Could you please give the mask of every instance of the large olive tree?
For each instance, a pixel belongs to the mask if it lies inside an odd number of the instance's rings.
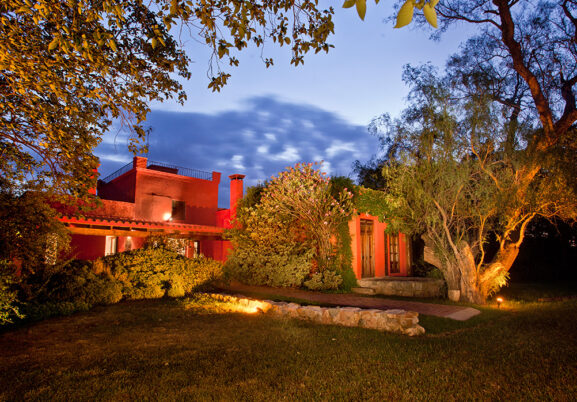
[[[531,144],[544,133],[530,117],[512,122],[510,105],[498,102],[487,88],[479,84],[474,92],[463,92],[453,76],[439,77],[429,65],[419,68],[406,68],[405,79],[412,87],[408,107],[398,120],[382,119],[378,126],[390,156],[383,173],[395,221],[404,231],[422,234],[425,245],[425,260],[439,268],[446,278],[451,296],[465,301],[483,303],[488,295],[506,283],[509,269],[517,256],[528,225],[535,216],[575,219],[577,215],[576,157],[577,147],[573,141],[562,140],[538,152]]]

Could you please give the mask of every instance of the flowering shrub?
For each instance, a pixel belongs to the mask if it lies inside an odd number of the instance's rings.
[[[252,202],[245,200],[239,204],[237,219],[237,228],[227,232],[233,243],[233,252],[229,257],[225,266],[227,274],[245,283],[274,286],[302,286],[308,282],[317,289],[324,288],[316,283],[334,276],[311,276],[318,272],[346,270],[346,265],[350,265],[350,260],[340,254],[342,248],[341,228],[345,225],[353,211],[352,193],[346,188],[334,189],[331,185],[331,181],[326,175],[315,168],[316,164],[298,164],[271,178],[264,188],[258,190],[258,197],[252,197]],[[332,279],[325,288],[334,288],[337,281]],[[249,188],[248,194],[253,194]]]
[[[345,188],[333,196],[331,192],[330,178],[325,173],[315,169],[315,164],[310,163],[306,164],[302,163],[289,168],[271,179],[261,198],[260,207],[264,210],[277,214],[284,219],[302,227],[304,236],[308,239],[315,250],[317,267],[320,272],[331,267],[331,259],[336,253],[334,241],[339,225],[347,221],[354,209],[352,200],[353,194]]]

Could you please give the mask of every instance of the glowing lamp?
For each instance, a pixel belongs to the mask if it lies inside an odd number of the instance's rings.
[[[165,221],[170,221],[172,220],[172,216],[170,212],[166,212],[165,214],[164,212],[163,219]]]
[[[497,297],[496,301],[499,309],[504,300],[502,297]]]

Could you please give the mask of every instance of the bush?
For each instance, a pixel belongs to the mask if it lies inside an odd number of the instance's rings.
[[[55,302],[37,303],[33,302],[24,305],[22,309],[26,317],[26,319],[34,321],[46,319],[52,317],[70,315],[77,312],[84,312],[89,310],[94,306],[83,302]]]
[[[15,281],[11,273],[11,268],[9,263],[4,260],[0,260],[0,325],[11,323],[14,318],[21,318],[22,316],[16,304],[17,302],[17,293],[14,288]]]
[[[91,261],[74,260],[66,263],[44,269],[26,279],[32,290],[32,297],[31,302],[35,304],[50,304],[67,303],[78,304],[83,310],[85,305],[90,307],[95,305],[116,303],[122,299],[122,285],[107,274],[95,274]]]
[[[325,271],[312,274],[311,279],[303,283],[306,287],[311,290],[327,290],[338,289],[339,285],[343,282],[343,280],[340,274],[334,271],[325,270]]]
[[[283,250],[276,247],[271,250],[263,250],[259,252],[257,249],[246,248],[238,249],[230,256],[225,264],[225,272],[227,276],[238,280],[243,283],[251,285],[261,285],[277,287],[300,287],[311,270],[312,251],[306,251],[299,254],[294,254],[292,249],[286,248]]]
[[[228,277],[250,285],[262,285],[278,287],[300,287],[312,269],[312,262],[314,255],[314,249],[306,240],[296,236],[300,232],[290,222],[281,219],[268,211],[257,208],[238,209],[237,223],[243,227],[226,231],[233,244],[233,249],[225,264],[225,272]]]
[[[222,271],[220,262],[203,257],[188,259],[163,246],[140,249],[105,257],[94,262],[75,260],[53,266],[47,265],[32,275],[28,275],[21,287],[21,293],[27,296],[22,310],[29,319],[35,320],[61,315],[67,315],[80,311],[86,311],[96,305],[116,303],[122,299],[138,299],[159,298],[164,296],[181,297],[194,291],[221,275]],[[3,283],[0,277],[0,307],[3,307]]]
[[[122,293],[126,299],[140,299],[159,298],[164,296],[175,297],[180,297],[190,293],[221,276],[222,270],[220,262],[203,257],[197,257],[193,259],[186,258],[159,243],[158,247],[147,247],[102,258],[102,264],[115,280],[119,281],[122,287]]]
[[[358,287],[358,284],[357,279],[354,272],[351,267],[340,272],[340,276],[342,277],[342,282],[340,286],[340,289],[345,291],[350,292],[352,288],[357,287]]]
[[[412,275],[416,277],[425,277],[439,279],[444,279],[442,272],[437,268],[421,259],[414,262],[411,268]]]

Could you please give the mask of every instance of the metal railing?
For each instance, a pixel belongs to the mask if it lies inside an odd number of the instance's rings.
[[[127,172],[131,170],[133,166],[133,162],[130,162],[122,167],[111,174],[101,180],[107,183],[108,183],[118,177]]]
[[[211,181],[212,179],[212,173],[195,169],[187,168],[169,164],[167,163],[147,160],[147,169],[153,169],[156,167],[167,169],[171,169],[169,173],[173,173],[179,175],[194,178]],[[116,171],[102,179],[105,183],[108,183],[120,176],[129,171],[133,168],[133,162],[130,162]],[[159,169],[158,170],[164,171],[166,170]]]
[[[167,168],[176,171],[175,175],[176,174],[183,176],[205,180],[212,180],[212,173],[195,169],[187,168],[169,164],[163,162],[151,161],[150,160],[147,162],[147,166],[150,170],[151,167],[156,166],[163,168]]]

